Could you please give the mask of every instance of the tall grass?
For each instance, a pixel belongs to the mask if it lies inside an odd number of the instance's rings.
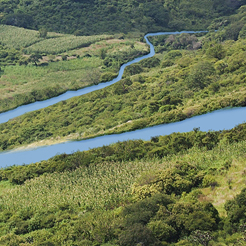
[[[36,43],[35,43],[27,48],[26,49],[27,53],[37,52],[49,54],[56,54],[79,48],[85,47],[89,45],[98,41],[112,38],[114,36],[108,35],[103,35],[87,36],[83,36],[65,35],[65,36],[47,39],[41,40],[40,42]]]
[[[35,179],[26,182],[23,186],[19,186],[9,190],[1,199],[1,205],[6,208],[15,209],[19,209],[27,207],[32,210],[38,210],[46,206],[48,210],[53,207],[57,207],[60,204],[70,204],[71,207],[76,208],[80,206],[84,209],[102,209],[113,206],[125,201],[130,197],[131,191],[131,186],[139,174],[144,171],[159,166],[161,162],[159,160],[153,161],[143,161],[108,163],[103,163],[85,168],[80,168],[72,172],[58,173],[54,173],[50,175],[45,175]]]
[[[27,47],[33,44],[42,40],[44,39],[40,38],[39,37],[39,32],[37,31],[32,30],[13,26],[5,25],[0,25],[0,42],[9,47],[18,48],[16,49],[20,48]],[[47,34],[47,38],[61,37],[64,34],[53,33],[51,32]]]
[[[229,145],[222,143],[210,151],[197,148],[193,148],[182,154],[168,156],[161,159],[154,159],[128,162],[104,163],[90,166],[87,168],[80,168],[71,172],[48,174],[25,182],[24,185],[7,189],[0,199],[0,204],[3,209],[18,210],[23,209],[28,207],[31,211],[37,211],[44,208],[51,209],[62,204],[67,204],[74,209],[106,209],[117,206],[124,203],[131,198],[131,188],[133,184],[143,173],[152,172],[169,167],[178,161],[186,161],[209,173],[212,170],[220,186],[214,190],[203,189],[207,197],[219,208],[220,212],[223,211],[223,203],[219,202],[218,199],[235,194],[239,193],[244,186],[245,188],[246,177],[240,169],[245,165],[246,155],[245,151],[246,147],[246,141]],[[232,188],[229,188],[226,181],[229,177],[233,177]],[[225,170],[225,164],[229,160],[233,165],[227,170]],[[234,174],[239,172],[239,176]]]
[[[56,86],[62,87],[64,92],[69,89],[76,89],[81,88],[88,85],[92,83],[89,74],[91,70],[100,73],[101,60],[95,56],[91,58],[79,59],[49,63],[49,66],[37,66],[39,67],[31,66],[10,66],[6,67],[3,75],[0,79],[0,83],[3,85],[0,89],[1,94],[0,99],[13,96],[13,95],[18,94],[29,92],[36,90],[40,90],[44,88],[50,88]]]
[[[37,31],[12,26],[4,25],[0,25],[0,42],[8,47],[12,47],[17,49],[26,48],[26,53],[38,52],[50,54],[56,54],[70,50],[87,46],[98,41],[113,38],[113,35],[105,35],[83,36],[77,36],[65,34],[61,34],[52,32],[48,32],[46,39],[39,37],[39,32]]]

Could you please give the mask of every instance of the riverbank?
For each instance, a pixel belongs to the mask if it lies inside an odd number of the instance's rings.
[[[245,81],[243,74],[244,68],[242,61],[236,68],[234,62],[241,57],[237,52],[242,52],[243,41],[239,40],[232,45],[225,42],[221,48],[224,56],[219,59],[211,56],[212,51],[200,49],[191,51],[186,49],[166,51],[155,55],[154,47],[150,43],[150,54],[136,59],[121,66],[118,77],[111,81],[78,91],[84,96],[72,98],[66,101],[62,101],[52,106],[31,112],[0,125],[0,145],[3,151],[24,146],[42,146],[46,144],[60,143],[68,140],[74,140],[92,138],[103,135],[128,132],[150,126],[178,121],[226,107],[245,106],[246,90],[244,85]],[[194,41],[193,33],[185,32],[179,36],[187,39],[191,36]],[[222,72],[220,64],[228,63]],[[202,84],[195,84],[199,79],[202,75]],[[226,47],[230,48],[230,52],[225,53]],[[158,32],[152,36],[158,36]],[[204,43],[207,37],[204,36]]]
[[[28,164],[38,162],[42,160],[46,160],[58,154],[70,154],[77,151],[83,151],[112,144],[121,141],[125,141],[138,139],[143,140],[149,140],[153,137],[163,135],[163,136],[168,135],[174,132],[188,132],[198,128],[202,131],[209,131],[213,130],[217,131],[227,129],[231,129],[237,125],[246,121],[246,107],[240,108],[225,109],[198,116],[178,122],[150,127],[139,130],[117,134],[106,135],[79,141],[59,142],[63,139],[59,139],[57,144],[53,144],[56,142],[40,142],[36,144],[27,146],[27,148],[22,148],[17,151],[13,150],[9,152],[4,152],[0,153],[1,163],[1,167],[7,167],[5,166]],[[38,144],[46,144],[44,143],[50,144],[47,146],[41,146]]]

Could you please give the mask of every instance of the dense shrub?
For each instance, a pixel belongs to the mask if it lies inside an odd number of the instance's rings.
[[[184,192],[190,192],[192,188],[200,185],[202,181],[204,174],[199,172],[195,167],[187,163],[177,163],[174,167],[165,169],[164,171],[160,171],[153,174],[152,175],[151,179],[143,177],[140,178],[141,181],[146,179],[146,183],[140,185],[137,181],[133,187],[133,194],[136,199],[141,199],[154,195],[152,194],[160,193],[180,195]]]
[[[242,124],[230,130],[226,130],[217,132],[202,132],[197,129],[188,133],[175,133],[165,136],[156,137],[149,141],[137,140],[130,140],[86,151],[73,153],[69,155],[65,154],[59,155],[54,157],[49,160],[24,166],[14,166],[3,169],[0,170],[0,176],[1,180],[9,180],[16,184],[22,184],[25,180],[42,175],[44,173],[61,172],[65,170],[73,170],[81,166],[88,166],[94,163],[113,160],[114,161],[124,161],[144,158],[145,157],[162,157],[170,154],[174,154],[196,146],[201,148],[212,149],[221,141],[225,141],[231,143],[245,140],[246,136],[246,124]],[[187,163],[181,163],[176,165],[173,169],[169,169],[168,172],[174,180],[173,181],[169,180],[166,172],[161,172],[154,175],[155,179],[162,178],[161,182],[167,182],[165,186],[165,191],[169,193],[176,192],[180,194],[184,191],[189,190],[192,185],[198,185],[201,181],[202,175],[192,166]],[[184,179],[183,183],[178,179],[190,172],[193,174],[188,180]],[[150,192],[151,182],[146,195]],[[144,124],[140,119],[139,124]],[[160,189],[163,189],[162,184]],[[168,183],[169,181],[174,183]]]

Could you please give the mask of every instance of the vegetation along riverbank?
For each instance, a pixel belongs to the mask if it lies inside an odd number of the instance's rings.
[[[217,33],[199,34],[186,34],[154,37],[150,38],[156,46],[157,53],[154,57],[146,59],[137,64],[131,65],[125,69],[124,78],[115,84],[101,90],[67,100],[54,105],[19,117],[0,125],[0,147],[4,150],[25,145],[47,139],[63,141],[67,139],[80,139],[102,135],[129,131],[154,125],[182,120],[196,115],[231,106],[246,106],[244,50],[246,46],[243,37],[235,41],[225,36],[225,42],[217,43],[216,39],[221,39],[226,31],[216,32]],[[105,56],[104,63],[109,62]],[[107,63],[110,68],[112,63]]]
[[[0,112],[8,111],[18,106],[56,96],[68,90],[74,90],[110,80],[116,76],[122,64],[150,51],[143,38],[147,32],[193,30],[208,30],[208,33],[159,36],[148,38],[155,47],[156,55],[127,67],[120,81],[101,90],[60,102],[52,106],[22,115],[0,125],[0,151],[14,149],[36,144],[87,138],[108,134],[130,131],[155,125],[177,121],[222,108],[246,106],[246,0],[203,0],[191,1],[156,0],[150,1],[140,0],[118,1],[42,0],[0,0]],[[71,154],[56,155],[51,159],[28,165],[12,166],[0,170],[0,246],[156,246],[177,245],[233,246],[246,244],[246,123],[229,130],[201,132],[197,127],[191,132],[152,137],[150,141],[130,140]]]
[[[245,168],[245,123],[229,131],[215,132],[200,132],[197,128],[192,132],[182,134],[178,133],[167,136],[154,137],[151,141],[129,141],[73,154],[57,156],[47,161],[25,166],[10,167],[1,171],[0,193],[1,197],[0,226],[1,230],[0,241],[1,245],[39,245],[43,243],[54,245],[136,245],[137,241],[144,242],[148,245],[193,245],[197,239],[210,245],[231,245],[244,241],[245,205]]]

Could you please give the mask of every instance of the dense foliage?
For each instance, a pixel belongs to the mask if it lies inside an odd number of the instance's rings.
[[[1,206],[0,213],[0,245],[110,245],[135,246],[140,243],[146,245],[194,245],[198,241],[203,245],[232,245],[245,239],[245,190],[239,192],[245,185],[245,173],[241,171],[245,164],[245,124],[230,131],[214,132],[220,140],[212,146],[207,145],[212,139],[205,138],[208,134],[196,130],[187,134],[191,138],[195,136],[202,141],[189,150],[184,150],[179,154],[173,150],[176,155],[171,154],[163,158],[150,158],[132,161],[110,161],[108,152],[119,146],[120,143],[110,146],[92,150],[88,157],[99,154],[95,161],[84,166],[85,155],[77,153],[70,155],[56,156],[56,163],[53,167],[55,172],[50,174],[46,173],[38,177],[27,180],[21,185],[12,185],[7,181],[0,181]],[[55,163],[55,158],[48,161],[28,166],[14,167],[4,171],[6,173],[14,170],[21,175],[27,171],[34,174],[36,168],[43,167],[45,163]],[[184,136],[173,134],[169,136],[161,136],[145,143],[145,147],[168,139],[180,142],[184,141]],[[75,170],[60,172],[60,166],[63,162],[68,164],[74,161],[81,161],[82,165],[78,166]],[[224,208],[220,200],[219,207],[215,200],[234,195],[239,194],[225,204]],[[121,143],[132,147],[133,143]],[[124,152],[118,148],[117,154]],[[222,210],[228,217],[221,215]],[[137,159],[141,158],[137,154],[135,149]]]
[[[118,0],[102,1],[104,0],[82,1],[67,0],[57,1],[39,1],[29,0],[31,1],[19,0],[12,1],[0,0],[0,21],[4,24],[34,29],[38,29],[45,28],[51,31],[70,33],[74,33],[77,35],[89,35],[103,33],[129,32],[135,30],[144,32],[164,30],[199,29],[205,29],[215,17],[232,14],[237,8],[246,3],[245,0],[236,0],[238,1],[229,0],[223,1],[219,0],[211,1],[212,0],[194,1],[183,0],[177,1],[166,0],[156,1],[134,0],[126,1]]]
[[[11,65],[15,65],[20,59],[20,52],[14,49],[10,49],[2,45],[0,45],[0,68],[4,66]]]
[[[0,0],[0,22],[4,24],[32,28],[36,31],[3,25],[0,30],[7,34],[0,37],[0,82],[1,96],[29,87],[21,94],[14,94],[0,101],[1,111],[23,104],[51,97],[69,89],[77,89],[90,84],[107,81],[115,77],[121,64],[146,52],[145,46],[134,39],[126,40],[128,34],[118,34],[119,39],[115,40],[116,36],[105,36],[81,37],[82,35],[136,31],[135,36],[139,39],[139,32],[190,29],[221,29],[217,32],[195,35],[184,34],[150,38],[156,47],[157,55],[126,68],[123,79],[110,87],[22,116],[0,125],[0,149],[4,150],[45,139],[52,141],[63,141],[68,138],[77,139],[132,130],[152,125],[176,121],[217,109],[229,106],[246,106],[246,70],[245,59],[246,15],[245,0],[216,0],[190,1],[186,0],[134,1],[108,1],[98,0],[88,1],[72,0],[52,1]],[[242,124],[230,130],[202,132],[196,129],[188,133],[176,133],[166,136],[157,136],[148,141],[139,140],[120,142],[107,146],[69,155],[63,154],[42,162],[21,166],[14,166],[0,170],[0,245],[69,246],[124,246],[203,245],[207,246],[242,245],[246,242],[246,205],[245,174],[246,124]],[[46,32],[50,30],[76,34],[76,36]],[[37,88],[29,86],[32,80],[36,82]],[[76,75],[87,79],[82,81]]]
[[[6,169],[2,169],[0,172],[1,180],[8,180],[12,183],[17,184],[21,184],[27,180],[36,177],[45,173],[62,172],[66,170],[73,170],[81,166],[86,167],[92,164],[97,164],[98,162],[109,161],[127,161],[142,158],[163,157],[171,154],[175,154],[191,148],[197,146],[201,148],[212,149],[221,141],[225,141],[231,143],[240,141],[246,139],[246,124],[242,124],[230,130],[219,132],[202,132],[195,128],[193,132],[183,133],[175,133],[165,136],[153,137],[151,141],[135,140],[131,140],[123,142],[119,142],[114,144],[82,152],[77,152],[71,155],[64,154],[56,156],[50,160],[24,166],[13,166]]]
[[[144,60],[138,64],[134,64],[126,68],[123,79],[110,87],[59,103],[50,107],[30,113],[0,125],[0,146],[3,150],[45,139],[64,141],[68,139],[79,139],[143,128],[147,126],[178,121],[196,115],[231,106],[246,106],[245,75],[246,69],[244,56],[246,48],[244,39],[233,41],[229,40],[222,43],[214,43],[209,34],[199,37],[187,34],[182,34],[174,38],[172,37],[153,38],[160,52],[154,57]],[[116,60],[116,54],[107,52],[102,49],[99,55],[102,60],[105,70],[117,71],[119,64]],[[166,45],[171,39],[175,43],[185,44],[181,50]],[[194,40],[203,47],[199,49],[191,48],[188,40]],[[102,82],[112,78],[112,73],[105,72],[101,78]],[[133,46],[132,52],[137,55],[136,50]],[[123,52],[123,59],[119,56],[120,60],[125,60]]]

